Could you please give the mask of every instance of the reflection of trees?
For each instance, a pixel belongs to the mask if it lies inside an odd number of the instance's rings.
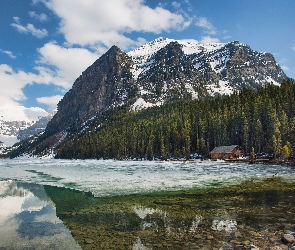
[[[45,237],[52,236],[65,232],[65,228],[63,227],[62,223],[55,223],[44,221],[39,222],[37,221],[24,221],[22,222],[21,222],[19,227],[17,230],[17,232],[21,237],[30,239],[30,240],[36,237],[47,236]]]

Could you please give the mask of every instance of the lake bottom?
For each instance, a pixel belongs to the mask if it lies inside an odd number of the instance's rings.
[[[49,186],[44,186],[46,193],[55,204],[57,215],[69,229],[71,233],[82,249],[131,249],[135,250],[156,249],[218,249],[222,250],[231,249],[250,249],[251,244],[260,249],[268,249],[277,245],[282,249],[288,249],[292,244],[281,243],[281,236],[286,233],[295,233],[295,225],[294,209],[295,199],[295,183],[284,181],[279,178],[269,178],[264,180],[249,180],[240,184],[224,187],[212,187],[171,192],[161,192],[123,196],[95,198],[89,193],[82,192]]]

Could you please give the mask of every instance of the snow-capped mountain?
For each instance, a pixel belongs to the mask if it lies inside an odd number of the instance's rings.
[[[37,121],[30,126],[29,127],[21,128],[20,129],[17,136],[17,139],[21,141],[26,139],[32,136],[41,132],[45,131],[46,127],[48,123],[56,113],[58,111],[56,110],[55,110],[48,115],[43,117],[42,117]]]
[[[268,53],[260,53],[252,50],[248,45],[237,42],[223,43],[199,44],[193,41],[167,39],[165,38],[159,38],[143,46],[128,53],[134,63],[131,70],[134,78],[139,85],[141,97],[147,96],[151,97],[151,103],[162,103],[171,93],[171,89],[175,89],[178,94],[182,95],[190,94],[192,98],[197,98],[209,95],[224,94],[230,94],[237,90],[247,87],[256,89],[259,85],[263,85],[268,83],[279,84],[286,76],[277,63],[272,55]],[[156,93],[160,91],[160,95]]]
[[[42,117],[48,115],[48,112],[41,108],[36,107],[28,108],[23,106],[11,105],[0,105],[0,140],[7,146],[11,146],[15,143],[19,141],[17,137],[19,133],[19,131],[31,126]]]
[[[229,94],[236,90],[240,90],[244,87],[255,89],[259,86],[269,83],[279,84],[286,76],[271,54],[253,51],[248,45],[236,42],[227,43],[199,44],[195,42],[159,38],[139,48],[127,53],[114,46],[83,72],[81,76],[76,80],[72,88],[58,104],[58,113],[48,125],[48,131],[63,130],[77,121],[83,122],[101,112],[130,102],[135,105],[130,108],[137,109],[144,106],[160,105],[168,100],[183,98],[198,98],[220,94]]]
[[[191,40],[176,40],[164,38],[159,38],[126,54],[115,45],[84,71],[76,80],[71,89],[58,104],[58,112],[48,124],[42,145],[48,147],[56,146],[66,135],[66,131],[72,126],[78,127],[106,111],[125,104],[130,105],[130,109],[137,110],[146,107],[163,104],[164,102],[182,98],[191,98],[195,99],[222,94],[230,94],[245,87],[256,89],[260,86],[270,83],[279,84],[286,76],[271,54],[253,51],[249,46],[236,41],[228,43],[199,44]]]

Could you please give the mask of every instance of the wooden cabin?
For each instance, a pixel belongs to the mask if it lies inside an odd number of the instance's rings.
[[[224,159],[222,160],[236,159],[244,156],[244,153],[241,147],[237,145],[233,145],[229,146],[225,146],[215,147],[209,154],[211,159]]]

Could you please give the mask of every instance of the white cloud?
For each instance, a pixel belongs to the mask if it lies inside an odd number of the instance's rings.
[[[37,38],[42,38],[48,35],[48,33],[46,29],[39,29],[35,28],[33,24],[27,24],[26,28],[27,28],[28,33],[30,33],[34,36],[39,37]]]
[[[172,2],[171,6],[172,5],[176,10],[176,13],[180,15],[184,18],[184,21],[182,25],[182,29],[185,29],[190,26],[193,21],[194,17],[191,17],[182,7],[181,3],[177,2]],[[191,7],[189,3],[186,3],[187,11],[191,12]]]
[[[29,23],[25,26],[21,25],[20,22],[20,18],[18,17],[14,17],[15,23],[12,23],[11,26],[16,28],[18,32],[26,34],[32,34],[32,35],[37,37],[38,38],[42,38],[48,35],[48,33],[46,29],[36,29],[34,25]]]
[[[53,83],[55,79],[52,75],[41,68],[37,68],[38,72],[37,74],[29,72],[29,73],[20,70],[18,71],[13,70],[9,65],[4,64],[0,64],[0,90],[1,88],[0,97],[0,105],[7,105],[11,107],[15,106],[16,107],[20,106],[20,102],[27,99],[23,91],[23,89],[26,85],[35,83],[40,84],[48,84]]]
[[[40,65],[36,68],[42,75],[49,74],[52,78],[51,82],[55,85],[63,87],[65,89],[69,89],[72,85],[76,78],[89,66],[97,59],[98,59],[100,55],[93,53],[86,49],[82,48],[68,48],[62,47],[58,45],[54,42],[48,42],[43,47],[38,50],[40,55],[39,60],[35,62]]]
[[[232,36],[228,35],[229,36],[224,36],[223,38],[224,40],[228,40],[232,38]]]
[[[32,4],[35,5],[37,5],[39,3],[46,3],[47,0],[32,0]]]
[[[295,44],[292,48],[293,51],[295,51]]]
[[[210,36],[202,36],[201,39],[200,43],[218,43],[221,41],[217,38],[213,38]]]
[[[13,52],[5,50],[0,49],[0,52],[5,54],[9,56],[10,58],[15,59],[16,57],[13,53]]]
[[[288,59],[284,57],[285,58],[280,59],[279,63],[282,64],[288,63],[289,60]],[[274,53],[274,55],[279,56],[279,54],[278,53]]]
[[[0,95],[0,104],[15,104],[19,101],[27,99],[26,98],[22,90],[23,87],[27,84],[32,84],[35,79],[36,81],[36,75],[22,71],[17,71],[19,72],[14,71],[11,67],[5,64],[1,64],[0,67],[0,86],[1,90]]]
[[[189,0],[184,0],[184,2],[186,5],[187,10],[190,12],[194,11],[193,10],[192,4],[191,4]]]
[[[52,84],[63,88],[62,90],[67,91],[72,85],[77,77],[90,65],[99,57],[99,55],[82,48],[68,48],[62,47],[52,42],[46,44],[37,51],[40,53],[39,60],[36,61],[36,65],[34,69],[37,72],[27,72],[20,70],[16,71],[10,66],[6,64],[0,64],[0,104],[4,104],[19,105],[19,102],[27,99],[23,91],[24,87],[29,84]],[[49,105],[53,105],[49,103]]]
[[[47,105],[51,111],[52,110],[53,110],[57,108],[57,105],[59,101],[64,97],[60,95],[55,95],[53,96],[48,96],[36,98],[37,102],[43,104]]]
[[[179,14],[170,12],[170,11],[159,6],[153,9],[145,5],[143,0],[110,0],[106,1],[88,0],[72,0],[70,5],[66,0],[47,0],[46,5],[61,19],[60,26],[60,30],[64,35],[68,43],[73,44],[78,44],[83,46],[88,45],[95,45],[100,44],[106,47],[109,47],[115,44],[124,49],[135,42],[124,34],[132,32],[146,32],[159,33],[173,29],[180,30],[188,26],[186,18]]]
[[[205,33],[213,35],[217,33],[217,29],[209,22],[207,18],[203,17],[199,17],[196,22],[195,25],[204,29],[205,31]]]
[[[38,14],[33,11],[31,11],[28,13],[30,17],[40,21],[42,22],[47,21],[48,18],[46,14],[44,13]]]
[[[21,101],[23,101],[27,99],[22,89],[27,85],[34,84],[34,83],[39,84],[59,84],[64,83],[63,79],[54,76],[54,72],[52,72],[44,67],[36,67],[35,69],[38,73],[26,72],[21,70],[15,71],[13,68],[6,64],[0,64],[0,90],[1,88],[0,97],[0,105],[6,105],[19,106]],[[63,84],[65,85],[69,83]]]
[[[285,65],[281,65],[282,70],[285,71],[289,71],[289,67]]]
[[[178,2],[174,2],[176,1],[172,2],[172,6],[177,9],[181,7],[181,4]]]

